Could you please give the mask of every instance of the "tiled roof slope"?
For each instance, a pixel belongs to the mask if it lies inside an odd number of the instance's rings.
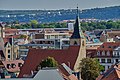
[[[98,49],[99,50],[112,50],[117,47],[120,46],[120,42],[106,42],[102,44]]]
[[[64,63],[67,64],[69,63],[70,68],[73,70],[74,66],[78,56],[80,48],[80,46],[71,46],[67,49],[58,50],[48,49],[30,49],[28,53],[27,60],[26,58],[25,63],[21,69],[19,77],[23,77],[24,74],[29,74],[30,76],[32,70],[33,71],[34,71],[41,61],[49,56],[50,57],[54,57],[56,61],[60,64]]]
[[[103,74],[99,76],[96,80],[120,80],[120,64],[117,64],[113,66]]]

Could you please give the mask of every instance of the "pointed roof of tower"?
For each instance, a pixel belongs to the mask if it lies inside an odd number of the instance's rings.
[[[81,27],[78,26],[80,26],[79,15],[79,11],[77,6],[77,12],[76,19],[74,27],[74,31],[71,37],[71,39],[78,39],[83,37],[82,34]]]

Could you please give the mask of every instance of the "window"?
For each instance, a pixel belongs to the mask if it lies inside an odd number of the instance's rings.
[[[110,56],[110,52],[108,50],[107,52],[107,56]]]
[[[82,46],[85,46],[85,44],[83,40],[82,42]]]
[[[117,56],[119,56],[119,52],[117,52]]]
[[[9,64],[7,64],[7,68],[10,69],[11,67],[11,65]]]
[[[97,56],[100,56],[100,51],[98,51],[97,54]]]
[[[10,50],[8,50],[8,53],[10,53]]]
[[[58,39],[58,35],[55,35],[55,39]]]
[[[101,59],[101,63],[105,63],[105,59]]]
[[[22,67],[22,63],[18,63],[18,67]]]
[[[74,45],[77,45],[77,42],[75,40]]]
[[[102,54],[102,56],[105,56],[105,51],[103,51]]]
[[[117,56],[116,52],[114,50],[114,56]]]
[[[50,39],[50,35],[47,35],[47,39]]]
[[[13,68],[17,67],[16,66],[16,65],[12,63],[11,66]]]
[[[100,61],[100,59],[96,59],[99,61]]]
[[[120,60],[116,59],[116,63]]]
[[[66,38],[66,35],[63,35],[63,38]]]
[[[107,63],[111,63],[111,59],[107,59]]]
[[[8,55],[8,58],[10,58],[10,55]]]

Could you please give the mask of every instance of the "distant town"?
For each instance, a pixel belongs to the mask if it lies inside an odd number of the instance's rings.
[[[18,11],[1,10],[0,13],[0,80],[120,80],[120,13],[120,6],[114,7],[106,7],[111,10],[104,12],[105,8],[99,8],[103,11],[99,13],[99,9],[83,10],[81,12],[77,6],[77,9],[61,10],[33,10],[35,11],[30,10],[26,11],[22,10]],[[108,17],[107,13],[110,13]],[[102,17],[99,15],[104,15]],[[113,10],[116,9],[116,12]],[[117,14],[119,15],[112,15]],[[94,18],[93,16],[94,13]]]
[[[59,10],[0,10],[0,22],[10,22],[14,21],[25,22],[30,22],[32,20],[36,20],[40,23],[53,22],[57,22],[65,20],[73,20],[75,18],[76,10],[77,9],[61,9]],[[115,6],[111,7],[99,8],[89,9],[79,10],[79,12],[80,16],[78,16],[82,19],[94,19],[92,20],[96,19],[97,21],[106,20],[104,21],[109,20],[119,20],[120,18],[120,6]]]

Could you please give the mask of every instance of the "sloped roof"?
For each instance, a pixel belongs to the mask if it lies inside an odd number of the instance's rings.
[[[20,71],[19,63],[22,64],[25,62],[22,60],[14,60],[12,61],[2,61],[2,62],[7,70],[7,71],[12,72],[16,72]],[[10,65],[9,68],[7,67],[8,63]],[[16,67],[12,67],[12,64],[16,65],[14,66]]]
[[[79,11],[77,6],[77,14],[75,23],[74,27],[74,31],[71,37],[69,38],[73,39],[77,39],[84,38],[84,36],[81,29],[80,25],[79,16]]]
[[[116,64],[109,69],[103,74],[99,76],[96,80],[120,80],[120,64]]]
[[[101,35],[103,31],[101,30],[95,30],[94,33],[96,36],[100,36]]]
[[[57,64],[61,64],[64,63],[69,65],[72,70],[73,70],[74,66],[78,56],[80,47],[78,46],[71,46],[67,49],[59,50],[54,49],[56,50],[52,49],[30,49],[28,53],[27,58],[25,61],[25,63],[21,69],[19,77],[23,77],[24,74],[30,74],[32,70],[33,71],[34,71],[40,63],[41,61],[45,59],[49,56],[50,57],[54,57],[54,59],[59,63]]]
[[[74,31],[71,37],[71,39],[78,39],[82,37],[80,37],[79,28],[79,17],[77,17],[76,20],[76,22],[74,26]]]
[[[120,36],[120,30],[116,31],[107,32],[107,34],[110,36],[108,37],[115,38],[116,36]]]
[[[120,42],[105,42],[97,49],[100,50],[112,50],[117,47],[120,46]]]
[[[49,70],[41,70],[35,75],[34,80],[64,80],[64,79],[60,73],[59,73],[58,69],[49,69],[51,70],[47,69]]]
[[[7,28],[4,30],[6,34],[9,34],[18,32],[18,30],[16,29]]]

